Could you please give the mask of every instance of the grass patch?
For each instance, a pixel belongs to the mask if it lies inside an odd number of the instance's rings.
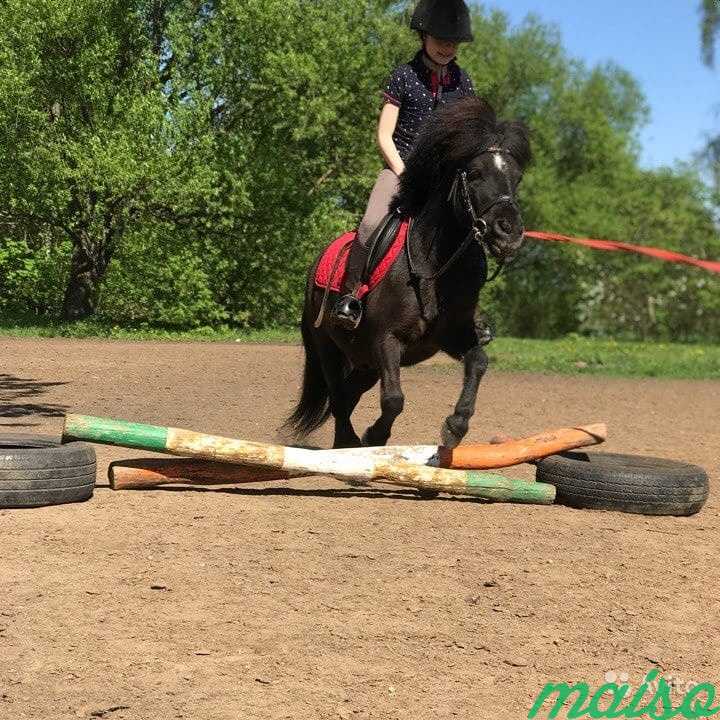
[[[720,345],[631,342],[571,336],[550,341],[499,337],[487,348],[495,370],[576,375],[598,375],[628,377],[655,377],[701,379],[720,379]],[[19,316],[0,318],[0,336],[21,337],[52,337],[130,341],[204,342],[230,342],[300,344],[300,332],[294,328],[278,328],[263,330],[245,330],[204,327],[188,330],[147,327],[123,327],[95,321],[60,323]],[[447,367],[444,363],[434,366],[440,369]]]
[[[35,317],[14,315],[10,317],[0,317],[0,336],[35,338],[39,337],[50,338],[101,339],[120,341],[208,342],[280,343],[291,344],[300,343],[300,330],[292,328],[273,328],[261,330],[242,330],[226,327],[202,327],[184,330],[143,325],[136,327],[124,327],[92,320],[79,321],[71,323],[55,322]]]
[[[713,345],[631,342],[570,336],[556,340],[542,340],[507,338],[499,338],[489,346],[488,351],[495,368],[507,371],[553,373],[572,375],[599,375],[629,377],[655,377],[701,379],[720,379],[720,346]]]

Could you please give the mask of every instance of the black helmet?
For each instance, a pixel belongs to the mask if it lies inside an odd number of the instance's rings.
[[[454,40],[460,42],[470,42],[474,39],[472,34],[469,10],[464,0],[420,0],[411,20],[410,28],[423,33],[427,33],[440,40]]]

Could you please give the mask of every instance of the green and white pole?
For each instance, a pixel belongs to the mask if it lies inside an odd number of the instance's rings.
[[[411,464],[412,452],[402,459],[380,455],[331,450],[309,450],[215,436],[182,429],[134,423],[111,419],[71,414],[66,416],[63,437],[64,441],[80,440],[227,463],[281,469],[294,474],[329,475],[345,479],[361,479],[458,495],[474,496],[497,502],[552,504],[555,498],[555,487],[548,484],[509,479],[501,475],[474,471],[441,469],[419,464]],[[422,459],[423,452],[418,452],[418,461]]]

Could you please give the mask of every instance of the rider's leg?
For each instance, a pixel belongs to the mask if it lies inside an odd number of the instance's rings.
[[[357,327],[362,317],[362,306],[356,296],[363,280],[362,275],[367,259],[367,242],[375,229],[388,213],[390,203],[398,188],[399,177],[391,170],[385,168],[379,175],[371,194],[366,211],[360,224],[356,238],[351,246],[342,290],[343,294],[338,301],[336,307],[336,317],[342,324],[352,328]]]

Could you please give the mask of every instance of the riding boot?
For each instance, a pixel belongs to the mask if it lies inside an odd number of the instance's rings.
[[[338,300],[335,307],[335,317],[337,322],[344,327],[353,330],[357,328],[362,318],[363,308],[361,301],[357,298],[357,294],[362,284],[368,251],[366,246],[355,239],[351,244],[342,291],[344,293]]]

